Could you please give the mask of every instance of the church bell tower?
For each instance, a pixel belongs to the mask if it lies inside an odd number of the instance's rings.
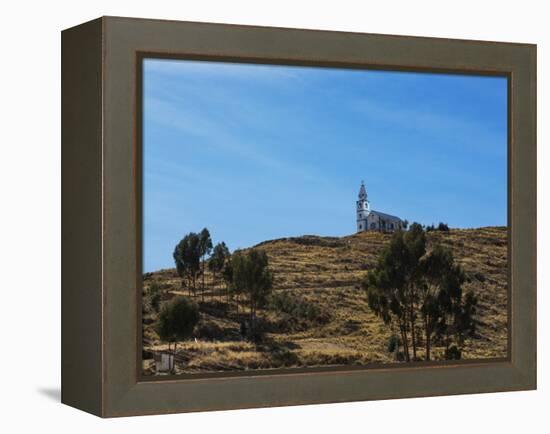
[[[367,218],[370,212],[370,205],[364,183],[362,180],[356,204],[357,222],[357,232],[360,232],[368,230]]]

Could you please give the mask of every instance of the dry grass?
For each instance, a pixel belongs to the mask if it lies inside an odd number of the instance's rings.
[[[242,340],[239,331],[240,322],[246,315],[246,303],[227,302],[221,284],[213,285],[208,275],[205,302],[200,302],[201,320],[195,331],[196,341],[178,342],[178,357],[183,361],[176,366],[178,373],[358,364],[395,362],[386,348],[391,332],[370,310],[364,293],[359,287],[359,283],[368,269],[375,265],[377,256],[392,235],[373,232],[367,232],[342,238],[325,238],[309,236],[268,241],[256,246],[265,250],[275,276],[274,291],[287,291],[307,302],[314,303],[329,316],[329,320],[316,324],[290,323],[288,315],[273,309],[265,309],[259,312],[267,331],[263,343],[256,345]],[[430,244],[437,241],[451,248],[457,260],[464,268],[467,278],[465,289],[474,291],[479,300],[477,336],[467,342],[462,356],[467,359],[505,357],[507,353],[507,233],[504,227],[487,227],[483,228],[427,233]],[[159,340],[152,325],[157,318],[145,300],[144,331],[144,373],[155,374],[149,351],[162,349],[166,346]],[[165,300],[179,294],[188,294],[181,290],[180,281],[173,268],[149,274],[144,277],[144,294],[153,281],[160,285]],[[435,348],[434,357],[441,355],[441,349]]]

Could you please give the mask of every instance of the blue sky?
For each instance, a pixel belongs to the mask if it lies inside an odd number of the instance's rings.
[[[361,180],[365,181],[371,208],[424,224],[446,222],[452,227],[475,227],[507,224],[507,83],[505,78],[457,75],[239,64],[172,60],[146,59],[144,63],[143,104],[143,224],[144,272],[173,266],[172,254],[174,246],[186,233],[208,227],[215,243],[224,240],[231,249],[247,247],[268,239],[309,234],[340,236],[355,233],[355,204]]]

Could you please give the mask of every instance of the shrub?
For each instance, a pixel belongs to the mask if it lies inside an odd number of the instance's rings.
[[[149,286],[147,290],[148,294],[151,295],[157,293],[159,293],[161,289],[161,288],[157,281],[153,281]]]
[[[484,274],[480,272],[476,272],[474,275],[474,276],[478,281],[482,282],[482,283],[486,281],[486,278]]]
[[[293,352],[287,348],[277,348],[272,354],[273,359],[280,365],[286,367],[296,366],[299,365],[299,357]]]
[[[197,327],[195,333],[196,337],[204,339],[213,340],[215,339],[220,340],[224,338],[224,330],[217,324],[208,320],[207,322],[201,322]]]
[[[393,353],[399,349],[400,344],[400,340],[398,336],[394,334],[388,339],[387,351],[390,353]]]
[[[445,359],[450,360],[460,360],[461,358],[461,351],[456,345],[452,345],[452,346],[445,350]]]
[[[287,314],[290,318],[289,319],[298,323],[319,324],[324,324],[330,322],[330,314],[326,311],[322,309],[316,304],[297,296],[290,294],[289,291],[273,293],[269,301],[269,307],[274,310]]]
[[[440,222],[437,228],[438,231],[448,232],[449,231],[449,227],[446,223]]]
[[[186,339],[191,336],[194,328],[200,319],[199,310],[197,304],[186,297],[180,296],[175,298],[164,304],[161,310],[157,321],[156,330],[161,340],[168,342],[173,342]]]
[[[150,294],[149,297],[149,302],[152,309],[156,312],[158,312],[159,311],[161,296],[160,292],[155,292],[157,293]]]
[[[154,280],[149,286],[146,293],[149,303],[149,305],[154,312],[159,312],[160,303],[162,296],[161,286]]]

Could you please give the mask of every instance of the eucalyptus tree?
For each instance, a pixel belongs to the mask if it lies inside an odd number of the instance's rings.
[[[201,238],[198,234],[191,232],[186,235],[176,246],[173,253],[173,257],[176,265],[176,270],[182,281],[182,286],[186,286],[191,294],[196,295],[196,281],[201,269],[201,265],[200,261],[202,254]]]
[[[445,358],[450,359],[457,359],[461,358],[462,349],[466,338],[475,336],[477,322],[475,318],[477,302],[477,298],[472,291],[464,292],[462,287],[465,280],[465,276],[463,271],[459,265],[452,263],[450,268],[444,277],[439,295],[439,303],[441,311],[441,317],[436,330],[437,337],[442,340],[445,348]]]
[[[222,278],[225,283],[226,294],[227,298],[227,302],[229,303],[230,295],[234,293],[233,288],[233,269],[232,260],[233,254],[227,259],[221,272]],[[238,311],[238,303],[237,305],[237,313]]]
[[[475,319],[477,299],[471,291],[463,297],[464,271],[455,261],[450,249],[435,243],[427,253],[427,243],[425,231],[419,223],[413,223],[408,232],[395,232],[389,243],[381,253],[375,268],[369,271],[362,282],[362,287],[366,290],[369,307],[388,325],[397,327],[406,361],[418,360],[418,343],[421,339],[417,331],[423,332],[426,361],[431,359],[433,342],[437,341],[445,347],[445,358],[460,358],[465,339],[474,335],[476,323]]]
[[[417,326],[419,288],[422,284],[422,272],[421,261],[426,252],[426,236],[424,230],[421,225],[413,222],[408,231],[403,233],[405,248],[404,256],[406,261],[404,266],[405,278],[407,282],[406,300],[408,304],[407,308],[408,312],[408,321],[411,332],[411,336],[413,355],[413,359],[416,360],[417,356],[418,339],[416,334]]]
[[[201,295],[202,301],[204,301],[205,281],[205,270],[206,258],[212,250],[213,243],[209,232],[207,228],[203,228],[199,235],[199,250],[200,254],[201,274],[202,280],[201,291]]]
[[[410,287],[407,277],[407,271],[409,259],[409,255],[402,231],[397,231],[393,235],[388,246],[381,253],[374,269],[368,272],[361,285],[366,291],[369,306],[374,313],[381,318],[386,325],[396,326],[400,334],[405,360],[410,362],[409,337],[409,311]]]
[[[268,257],[264,250],[252,249],[245,253],[241,252],[234,253],[231,260],[233,272],[232,283],[234,290],[238,293],[244,293],[248,296],[250,315],[250,324],[251,336],[255,338],[257,330],[256,326],[257,314],[257,309],[264,305],[271,291],[273,284],[273,275],[269,268]]]
[[[222,241],[214,246],[211,257],[208,262],[208,267],[213,276],[214,284],[220,275],[223,271],[230,256],[230,252],[226,244]]]
[[[425,349],[425,356],[426,360],[430,360],[431,352],[431,345],[434,333],[438,330],[443,331],[442,327],[444,314],[443,303],[442,303],[445,298],[443,292],[450,288],[452,274],[460,271],[454,266],[454,262],[452,254],[449,249],[445,248],[440,245],[436,245],[426,257],[422,260],[422,269],[423,281],[419,291],[419,301],[423,327],[424,331]],[[462,283],[457,280],[454,281],[458,284]],[[459,276],[454,275],[455,279]]]

